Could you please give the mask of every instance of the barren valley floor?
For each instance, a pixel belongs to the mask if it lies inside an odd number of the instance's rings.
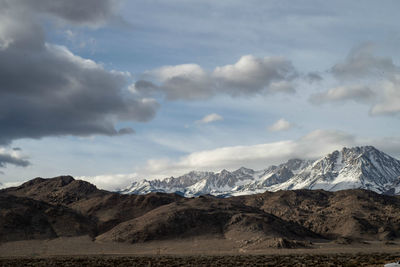
[[[88,237],[74,237],[72,238],[59,238],[51,240],[40,240],[7,242],[0,245],[0,266],[147,266],[272,266],[381,266],[385,263],[392,262],[400,259],[400,242],[369,242],[350,244],[340,244],[333,242],[315,242],[308,248],[287,249],[283,248],[268,248],[266,242],[251,242],[244,244],[233,240],[209,238],[194,238],[182,240],[175,240],[147,242],[138,244],[133,244],[106,242],[94,242]]]

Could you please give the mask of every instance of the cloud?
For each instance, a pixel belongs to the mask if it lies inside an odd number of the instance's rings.
[[[292,82],[286,81],[279,81],[277,82],[271,82],[270,86],[268,91],[271,93],[283,93],[292,94],[296,92],[296,91]]]
[[[282,57],[271,57],[257,58],[251,55],[241,56],[238,62],[232,65],[228,65],[220,67],[216,67],[213,73],[218,85],[221,90],[226,90],[229,95],[245,95],[259,93],[264,90],[268,91],[271,83],[292,80],[296,75],[294,68],[291,63],[291,62]],[[282,91],[287,92],[287,87]]]
[[[6,182],[4,183],[0,183],[0,189],[11,187],[21,186],[20,185],[24,182]],[[4,173],[0,171],[0,174],[4,174]]]
[[[0,148],[0,167],[4,168],[7,164],[12,165],[23,167],[26,167],[30,165],[30,163],[27,159],[22,156],[21,155],[19,150],[12,149],[11,151],[8,150],[4,148]]]
[[[179,77],[191,79],[200,79],[206,75],[205,71],[198,65],[196,64],[181,64],[183,65],[171,66],[163,66],[148,73],[156,76],[163,82],[167,81],[175,77]]]
[[[311,83],[315,82],[319,82],[323,80],[322,76],[319,73],[315,72],[312,72],[308,73],[305,77],[305,79],[309,81]]]
[[[118,134],[120,135],[135,134],[135,130],[129,127],[125,127],[127,128],[122,128],[118,130]]]
[[[210,114],[209,114],[205,116],[200,120],[196,121],[197,123],[206,124],[217,121],[219,121],[223,120],[223,117],[218,114],[214,113]]]
[[[374,76],[378,75],[380,76],[384,75],[398,71],[398,67],[394,65],[392,59],[384,57],[381,57],[374,55],[375,45],[371,43],[364,43],[352,49],[344,61],[333,66],[331,70],[335,77],[342,79],[351,79],[369,76],[374,75]]]
[[[164,159],[157,159],[149,160],[144,168],[138,171],[138,177],[144,177],[161,178],[168,177],[172,175],[181,175],[192,170],[217,171],[224,169],[236,169],[242,166],[258,169],[266,168],[272,164],[278,164],[292,158],[311,159],[315,159],[342,147],[356,145],[357,141],[355,137],[349,134],[340,131],[328,130],[316,130],[296,140],[290,140],[247,146],[240,146],[224,147],[215,149],[196,152],[187,155],[176,160]]]
[[[389,137],[385,137],[377,139],[369,138],[367,138],[360,140],[362,143],[374,145],[376,148],[381,150],[395,157],[397,157],[397,159],[400,159],[400,137],[398,136],[393,136]]]
[[[345,61],[338,64],[332,67],[331,71],[341,84],[346,80],[345,84],[328,90],[323,92],[312,94],[309,99],[311,103],[316,104],[345,102],[350,100],[361,103],[366,104],[370,106],[370,115],[396,115],[400,114],[400,68],[394,64],[391,58],[382,57],[374,55],[375,47],[372,43],[363,44],[352,49]]]
[[[380,87],[382,95],[379,101],[371,108],[370,113],[373,115],[393,115],[400,114],[400,74],[397,74],[393,79],[382,82]]]
[[[44,31],[37,19],[38,14],[33,11],[47,12],[67,20],[75,20],[80,23],[90,22],[97,22],[107,17],[108,13],[102,10],[115,1],[100,1],[89,8],[88,3],[94,3],[93,1],[77,4],[77,1],[36,1],[0,1],[0,48],[0,78],[2,82],[0,86],[0,144],[6,144],[16,139],[66,135],[86,136],[97,134],[112,136],[128,132],[124,130],[120,132],[114,128],[117,121],[147,121],[153,118],[159,105],[154,99],[132,94],[124,89],[127,84],[127,74],[116,71],[108,71],[99,63],[75,55],[65,47],[47,43],[44,38]],[[76,3],[75,7],[69,3]],[[27,8],[32,6],[32,10]]]
[[[11,5],[29,12],[44,13],[73,24],[89,26],[98,26],[105,23],[114,16],[116,16],[119,0],[87,0],[83,1],[77,0],[70,0],[66,1],[60,0],[32,0],[28,1],[22,0],[4,0],[2,1],[6,6]]]
[[[206,99],[214,95],[212,81],[210,81],[209,76],[198,64],[181,64],[183,65],[171,66],[165,66],[147,73],[162,83],[162,85],[158,87],[158,90],[166,94],[167,99],[172,100],[183,99],[187,100]]]
[[[309,99],[311,103],[316,104],[320,104],[330,102],[340,102],[349,100],[353,100],[356,102],[368,103],[374,100],[375,94],[369,87],[361,85],[352,85],[350,86],[340,86],[329,90],[325,92],[313,94]]]
[[[268,126],[268,130],[272,132],[285,131],[291,129],[293,126],[293,124],[292,124],[283,118],[281,118],[269,127]]]
[[[136,173],[133,173],[129,174],[109,174],[93,176],[76,176],[75,179],[77,179],[84,180],[96,185],[98,188],[108,190],[114,191],[115,190],[120,190],[125,188],[133,182],[137,180],[138,178]]]
[[[158,92],[160,90],[159,89],[156,85],[151,82],[144,80],[139,80],[132,84],[128,87],[128,89],[132,94],[136,95],[151,96]]]
[[[245,146],[232,146],[194,152],[177,159],[173,159],[165,158],[148,160],[146,165],[133,174],[103,175],[91,177],[77,177],[80,179],[84,179],[97,185],[101,188],[112,190],[116,188],[123,188],[135,181],[146,179],[164,178],[172,176],[178,176],[193,170],[206,171],[219,171],[223,169],[235,170],[243,166],[259,170],[267,167],[285,162],[290,159],[296,158],[303,159],[318,159],[335,150],[339,150],[345,147],[372,145],[395,157],[400,157],[400,137],[366,138],[357,136],[344,132],[336,130],[326,130],[318,129],[307,134],[297,139]]]
[[[260,58],[250,55],[244,55],[235,64],[216,67],[211,73],[207,71],[197,64],[185,64],[173,66],[166,66],[144,73],[143,78],[131,86],[131,90],[135,92],[152,94],[157,93],[161,93],[165,94],[167,99],[172,100],[192,100],[207,99],[219,94],[224,94],[232,96],[245,96],[264,93],[293,93],[295,91],[291,82],[298,75],[291,62],[282,57],[268,57]]]

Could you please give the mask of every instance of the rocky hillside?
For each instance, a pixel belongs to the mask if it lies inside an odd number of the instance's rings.
[[[400,206],[400,197],[389,196],[375,193],[371,191],[358,189],[331,192],[320,190],[296,190],[272,192],[242,197],[243,201],[248,205],[253,207],[257,207],[276,216],[288,221],[294,221],[312,231],[328,238],[334,238],[346,237],[366,239],[373,239],[386,240],[400,238],[400,217],[398,213]]]
[[[279,218],[258,208],[256,208],[246,205],[242,202],[232,201],[228,201],[209,196],[200,196],[200,197],[172,203],[162,206],[147,213],[143,216],[122,223],[106,233],[98,237],[98,240],[117,241],[140,242],[154,240],[172,239],[199,236],[217,236],[223,238],[239,239],[252,237],[256,236],[268,239],[272,238],[281,237],[298,240],[322,238],[319,235],[296,223],[286,221]]]
[[[158,207],[175,201],[181,197],[175,194],[169,194],[153,193],[141,196],[135,195],[124,195],[97,189],[96,186],[84,181],[76,180],[70,176],[62,176],[50,179],[37,178],[29,181],[18,187],[9,188],[0,190],[0,195],[10,195],[20,197],[26,197],[35,200],[47,203],[53,206],[62,206],[71,209],[95,222],[96,226],[96,233],[100,234],[112,228],[122,222],[140,216],[153,209]]]
[[[59,205],[55,205],[25,197],[18,197],[6,194],[0,194],[0,241],[26,240],[31,239],[45,239],[54,238],[62,236],[69,236],[88,235],[94,237],[96,234],[96,225],[94,221],[87,217],[67,207]]]

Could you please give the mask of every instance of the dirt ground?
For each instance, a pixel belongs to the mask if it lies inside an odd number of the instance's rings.
[[[40,258],[14,258],[0,259],[0,266],[383,266],[385,263],[392,262],[397,258],[395,255],[387,254],[377,253],[375,254],[331,254],[325,255],[321,254],[315,255],[306,254],[288,255],[235,255],[213,256],[123,256],[119,257],[113,256],[88,256],[70,257],[64,256]]]
[[[50,240],[19,241],[0,244],[0,266],[381,266],[385,263],[400,260],[400,242],[367,242],[343,245],[332,242],[313,242],[310,248],[292,249],[267,248],[265,242],[255,240],[244,243],[233,240],[209,238],[205,237],[195,239],[158,241],[135,244],[93,242],[89,237],[75,237],[73,238],[61,238]]]

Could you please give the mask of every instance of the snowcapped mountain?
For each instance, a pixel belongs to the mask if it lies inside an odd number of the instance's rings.
[[[224,170],[218,173],[193,171],[180,177],[172,177],[160,180],[146,180],[135,182],[120,193],[133,194],[146,194],[152,192],[175,192],[187,196],[193,196],[207,194],[222,196],[245,195],[269,191],[300,189],[322,189],[330,191],[359,188],[371,190],[379,193],[400,194],[400,161],[382,152],[371,146],[344,148],[340,151],[335,151],[320,159],[314,161],[310,160],[292,159],[285,163],[275,166],[271,166],[263,170],[257,171],[243,167],[235,171],[231,172]]]
[[[128,188],[120,192],[122,193],[145,194],[152,192],[175,192],[187,196],[206,194],[220,195],[231,191],[236,187],[248,183],[254,179],[254,171],[250,169],[241,168],[233,172],[231,172],[224,170],[218,173],[193,171],[177,178],[172,177],[159,180],[144,180],[139,182],[135,182]]]
[[[283,183],[274,185],[268,189],[272,191],[292,189],[322,189],[330,191],[335,191],[345,189],[361,188],[371,190],[380,193],[384,193],[393,188],[395,188],[400,179],[400,161],[378,150],[371,146],[364,147],[344,148],[340,151],[335,151],[321,159],[317,160],[287,181]]]

